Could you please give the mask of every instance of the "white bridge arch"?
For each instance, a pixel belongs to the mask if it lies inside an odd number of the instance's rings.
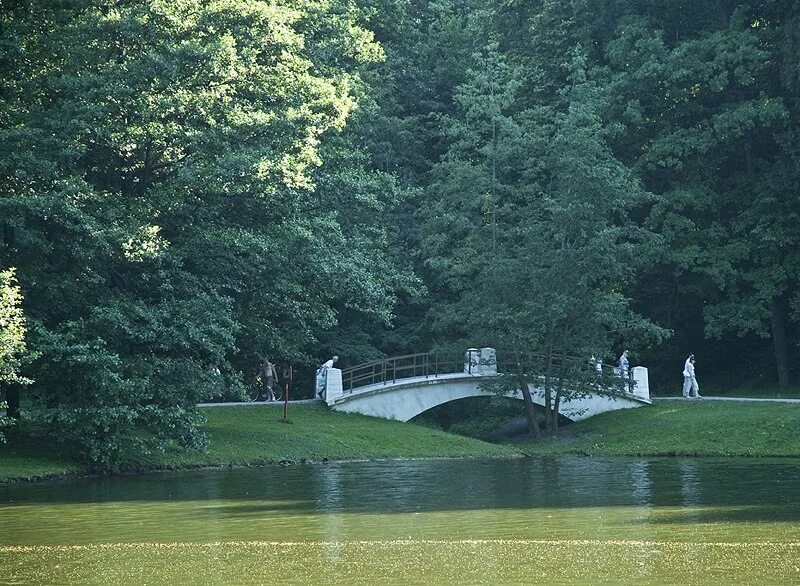
[[[325,383],[324,400],[334,410],[403,421],[407,421],[429,409],[454,400],[478,396],[491,396],[492,393],[481,388],[481,384],[486,378],[498,376],[494,348],[468,349],[464,361],[442,361],[432,354],[419,354],[390,358],[344,370],[328,369]],[[576,421],[607,411],[650,405],[648,374],[646,367],[638,366],[631,369],[629,392],[598,391],[570,400],[562,400],[559,409],[561,415]],[[544,406],[544,389],[533,382],[529,387],[533,401]],[[508,395],[522,400],[522,392],[518,390]]]

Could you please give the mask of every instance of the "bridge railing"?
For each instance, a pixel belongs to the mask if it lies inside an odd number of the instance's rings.
[[[380,383],[387,384],[395,382],[399,379],[415,377],[434,377],[438,375],[464,372],[464,356],[430,353],[418,353],[381,359],[342,370],[342,377],[343,389],[346,394],[356,388]]]
[[[416,377],[435,377],[442,374],[471,373],[474,367],[476,374],[481,372],[479,357],[474,357],[468,352],[466,361],[464,355],[430,353],[418,353],[380,359],[342,370],[342,391],[347,394],[357,388],[377,384],[389,384],[401,379]],[[620,373],[616,367],[572,356],[551,355],[549,359],[552,370],[556,373],[566,361],[575,364],[585,364],[587,370],[601,368],[596,374],[611,377],[619,377]],[[503,360],[495,363],[497,373],[513,373],[517,367],[515,361]],[[544,354],[533,353],[525,358],[526,362],[536,362],[541,373],[547,360]],[[629,393],[634,394],[634,382],[631,371],[625,375],[625,390]]]
[[[561,369],[569,362],[572,368],[583,369],[588,373],[594,371],[598,378],[603,377],[608,381],[624,379],[623,391],[635,395],[635,384],[632,371],[625,373],[620,373],[619,368],[615,366],[606,364],[599,361],[582,358],[570,355],[560,355],[554,354],[549,357],[549,369],[555,378]],[[545,377],[544,373],[547,369],[548,358],[545,354],[533,353],[524,358],[524,366],[527,370],[542,373],[534,377],[543,381]],[[514,373],[517,369],[517,362],[513,360],[498,360],[497,365],[497,373]],[[531,367],[532,362],[536,367]]]

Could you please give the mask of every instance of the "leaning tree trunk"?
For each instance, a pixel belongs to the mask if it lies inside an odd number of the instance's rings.
[[[545,422],[545,428],[547,435],[552,436],[553,432],[552,401],[553,398],[552,393],[552,350],[548,349],[545,358],[544,394]]]
[[[785,310],[781,299],[777,296],[774,296],[770,304],[770,309],[771,325],[774,353],[775,357],[779,387],[786,388],[789,384],[789,376],[787,352],[785,322],[786,320]]]
[[[521,361],[517,360],[517,370],[518,384],[523,397],[523,401],[525,408],[525,413],[528,425],[529,432],[533,435],[536,440],[541,439],[541,431],[536,420],[534,406]]]
[[[559,378],[558,385],[555,396],[553,408],[553,420],[551,436],[557,436],[559,431],[558,415],[560,407],[560,403],[563,389],[564,385],[564,378],[562,373]]]

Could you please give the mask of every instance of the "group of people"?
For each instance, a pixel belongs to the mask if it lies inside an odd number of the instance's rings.
[[[690,354],[686,360],[682,374],[684,379],[682,393],[684,398],[689,399],[690,397],[699,398],[699,386],[695,371],[695,354]],[[274,386],[277,382],[277,373],[275,365],[266,357],[262,364],[261,371],[264,393],[264,401],[276,401]],[[334,356],[323,364],[316,370],[315,383],[315,390],[318,396],[322,399],[327,377],[327,372],[338,360],[338,356]],[[617,374],[628,381],[630,374],[629,351],[625,349],[617,361]],[[598,374],[602,373],[602,362],[593,356],[591,360]]]
[[[263,388],[262,396],[264,401],[276,401],[275,389],[278,379],[277,371],[275,365],[266,357],[263,361],[261,367],[261,377]],[[323,364],[316,371],[315,383],[316,381],[316,391],[319,397],[322,398],[322,393],[324,389],[327,376],[327,372],[338,360],[338,356],[334,356]]]
[[[696,375],[695,368],[695,358],[694,354],[690,354],[685,362],[682,374],[684,380],[682,394],[685,399],[694,398],[700,398],[699,391],[699,386]],[[620,376],[627,380],[629,376],[629,352],[626,348],[617,361],[617,371]],[[602,373],[602,366],[601,362],[592,358],[595,364],[595,367],[598,373]]]

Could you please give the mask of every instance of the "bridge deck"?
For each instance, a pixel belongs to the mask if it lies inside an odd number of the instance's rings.
[[[477,380],[490,377],[494,375],[473,374],[462,372],[457,373],[437,374],[433,374],[425,376],[406,377],[388,381],[375,383],[348,390],[344,390],[342,395],[335,398],[330,404],[345,401],[356,396],[362,396],[381,392],[391,389],[396,389],[405,386],[422,386],[428,384],[435,384],[448,381],[471,379]],[[610,392],[607,394],[619,396],[639,401],[650,404],[652,400],[633,393],[620,393]],[[531,381],[530,384],[536,386],[537,381]]]

